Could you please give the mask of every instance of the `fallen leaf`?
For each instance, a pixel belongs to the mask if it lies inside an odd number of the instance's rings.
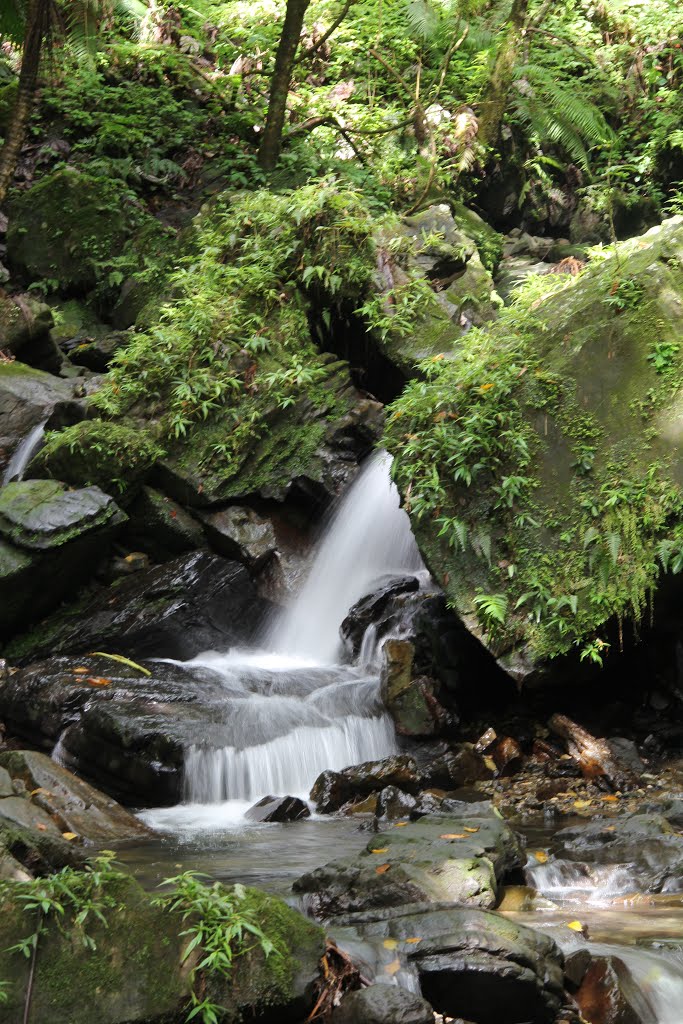
[[[601,798],[605,802],[618,802],[619,798],[615,795],[606,795]]]
[[[31,791],[30,792],[30,796],[33,796],[40,793],[48,793],[48,791],[42,787],[37,787],[37,788]]]
[[[102,687],[107,686],[111,684],[112,680],[108,678],[102,677],[89,676],[86,680],[89,686],[94,687]]]
[[[410,823],[406,821],[407,822],[402,822],[394,823],[393,827],[405,827]]]
[[[72,669],[72,673],[75,674],[85,674],[89,671],[87,667],[81,666]]]
[[[64,832],[63,834],[62,832],[62,837],[67,840],[70,841],[76,838],[77,838],[77,834],[72,832]]]
[[[392,976],[396,974],[401,968],[400,960],[397,958],[390,963],[384,966],[384,972]]]
[[[591,800],[578,799],[574,801],[573,806],[578,810],[586,808],[590,806],[592,802]]]
[[[440,837],[441,839],[450,840],[455,839],[466,838],[465,833],[456,834],[454,833],[441,834]]]
[[[488,770],[492,772],[496,772],[496,765],[494,759],[487,755],[483,759],[484,763]]]
[[[398,941],[392,938],[388,938],[383,941],[383,945],[385,949],[392,950],[396,949],[398,946]]]
[[[390,867],[390,863],[386,863],[377,867],[375,870],[378,875],[384,874],[388,871]]]
[[[47,830],[47,826],[45,824],[39,823],[36,827],[39,831],[43,831],[43,832]]]
[[[548,853],[542,850],[538,850],[533,852],[534,857],[538,863],[543,864],[547,863],[549,858]]]
[[[567,927],[572,930],[578,932],[583,932],[583,925],[580,921],[576,920],[567,923]]]
[[[409,944],[416,944],[423,940],[419,937],[411,937],[404,940],[404,941]]]
[[[465,832],[473,834],[476,833],[480,830],[480,827],[470,827],[464,826],[464,828]]]
[[[491,382],[480,386],[479,390],[482,392],[486,392],[493,388],[495,383]]]
[[[369,851],[373,854],[383,854],[387,852],[389,848],[387,847],[383,847],[385,848],[380,848]]]

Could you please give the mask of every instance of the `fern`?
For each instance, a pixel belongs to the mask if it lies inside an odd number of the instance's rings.
[[[551,72],[546,69],[527,65],[517,69],[516,89],[512,101],[513,110],[517,119],[526,126],[530,134],[539,144],[554,145],[564,151],[570,159],[584,167],[588,167],[587,149],[600,145],[606,145],[614,140],[614,134],[600,110],[576,89],[558,83]]]

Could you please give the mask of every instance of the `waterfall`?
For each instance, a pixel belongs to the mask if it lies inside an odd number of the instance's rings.
[[[339,655],[340,646],[339,627],[350,607],[371,588],[372,582],[387,573],[416,573],[424,569],[410,526],[408,515],[400,507],[399,494],[390,477],[391,458],[385,451],[378,451],[369,459],[347,493],[334,509],[320,542],[309,574],[294,604],[275,625],[267,639],[268,645],[274,650],[313,658],[321,663],[333,663]]]
[[[1,487],[15,480],[22,480],[26,468],[40,446],[42,442],[47,420],[44,420],[35,426],[18,445],[9,462],[3,475]]]
[[[393,723],[380,702],[378,670],[366,649],[356,665],[336,664],[340,651],[339,628],[351,605],[371,589],[374,581],[390,572],[424,572],[424,567],[391,478],[389,456],[382,452],[372,455],[329,518],[312,561],[310,573],[292,607],[273,624],[264,639],[264,650],[205,653],[183,665],[190,672],[217,677],[226,693],[212,737],[202,736],[185,749],[185,803],[172,811],[146,812],[145,819],[166,828],[171,820],[201,827],[240,816],[247,805],[268,794],[307,796],[319,773],[387,756],[397,750]]]

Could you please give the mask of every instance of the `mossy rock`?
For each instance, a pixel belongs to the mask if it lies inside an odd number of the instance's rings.
[[[104,892],[116,905],[104,908],[105,925],[90,915],[85,926],[96,947],[88,950],[82,940],[83,930],[74,925],[71,910],[67,910],[58,927],[49,919],[39,941],[31,999],[31,1024],[90,1024],[94,1018],[101,1024],[182,1024],[187,1016],[192,983],[191,972],[199,957],[197,952],[184,961],[183,954],[189,939],[181,934],[189,923],[167,909],[157,905],[131,877],[121,877],[106,881]],[[293,1024],[303,1019],[313,1006],[320,959],[324,951],[324,935],[321,929],[279,900],[254,889],[244,889],[240,903],[273,944],[275,952],[266,958],[257,941],[235,960],[230,975],[205,974],[206,996],[225,1008],[227,1020],[236,1022],[256,1019],[265,1024]],[[7,950],[34,930],[35,920],[13,895],[22,891],[19,885],[9,883],[0,889],[0,977],[7,982],[8,1002],[3,1005],[3,1024],[22,1024],[26,990],[29,983],[30,962],[19,953]]]
[[[163,452],[144,431],[127,425],[100,420],[86,420],[65,429],[48,435],[46,444],[30,464],[30,474],[35,477],[50,477],[75,486],[97,486],[106,491],[130,498],[136,493],[144,479]]]
[[[10,206],[7,251],[11,266],[30,280],[43,279],[65,292],[78,294],[88,292],[107,276],[113,256],[120,254],[133,235],[153,220],[130,201],[129,195],[121,184],[108,177],[95,176],[69,168],[61,168],[44,177],[28,190],[14,198]]]
[[[457,348],[423,369],[429,380],[408,388],[389,414],[388,446],[396,458],[397,479],[407,497],[419,546],[460,617],[520,680],[558,666],[551,661],[574,650],[588,663],[599,664],[612,640],[610,622],[639,619],[661,574],[683,548],[683,462],[680,457],[683,349],[679,340],[683,308],[683,218],[676,218],[619,247],[619,258],[606,252],[577,278],[553,274],[530,285],[492,327],[470,333]]]
[[[10,296],[0,290],[0,348],[16,354],[28,343],[46,336],[53,323],[52,313],[46,305],[30,295]]]

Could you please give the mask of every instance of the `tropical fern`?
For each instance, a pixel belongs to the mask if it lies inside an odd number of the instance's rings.
[[[541,145],[554,145],[563,151],[570,159],[587,169],[588,163],[587,150],[599,145],[605,145],[613,142],[614,134],[600,110],[583,95],[574,84],[571,88],[558,82],[550,71],[541,67],[528,65],[518,68],[512,100],[512,108],[516,119],[524,125],[532,137]]]

